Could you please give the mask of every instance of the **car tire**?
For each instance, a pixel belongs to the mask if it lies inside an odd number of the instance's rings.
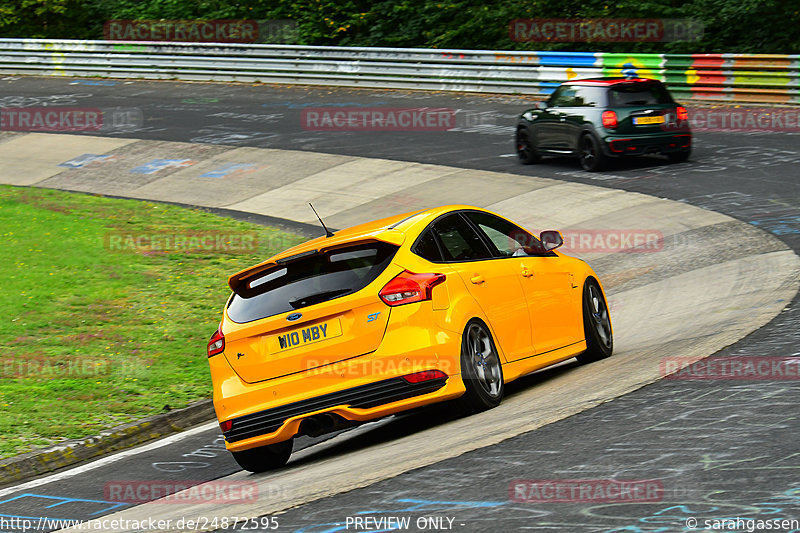
[[[475,319],[469,321],[462,336],[461,353],[461,375],[466,391],[464,395],[457,400],[460,407],[468,413],[477,412],[493,408],[501,403],[504,393],[504,385],[502,367],[499,354],[488,328],[482,321]]]
[[[675,163],[680,163],[688,161],[689,157],[690,157],[691,153],[690,151],[686,151],[682,152],[676,152],[668,153],[667,156],[670,162]]]
[[[516,147],[516,151],[519,161],[523,164],[534,164],[541,161],[541,157],[535,148],[531,143],[529,134],[527,130],[523,128],[518,128],[515,139]]]
[[[584,332],[588,350],[577,356],[577,360],[584,364],[589,363],[609,357],[613,352],[613,335],[607,303],[599,284],[592,278],[588,278],[584,283],[582,303]]]
[[[292,452],[293,444],[293,438],[289,440],[273,444],[250,449],[238,452],[231,452],[236,462],[245,470],[255,473],[259,473],[279,468],[287,463]]]
[[[584,133],[579,140],[579,158],[582,168],[589,172],[594,172],[604,170],[608,164],[608,158],[603,152],[599,142],[594,135],[588,133]]]

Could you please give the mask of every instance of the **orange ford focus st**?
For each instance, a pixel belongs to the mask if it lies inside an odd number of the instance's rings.
[[[486,210],[468,206],[446,206],[378,220],[306,242],[228,278],[233,293],[225,306],[220,326],[207,345],[213,388],[213,402],[228,449],[243,468],[257,473],[286,464],[291,453],[293,438],[302,435],[316,436],[352,425],[436,402],[452,400],[470,412],[495,407],[503,400],[504,384],[532,371],[575,357],[586,363],[610,356],[613,349],[612,328],[603,289],[595,273],[585,262],[554,251],[563,241],[558,231],[543,231],[539,239],[512,222]]]

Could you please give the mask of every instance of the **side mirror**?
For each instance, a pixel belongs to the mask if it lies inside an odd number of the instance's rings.
[[[538,110],[542,110],[543,111],[547,109],[547,103],[543,101],[537,101],[535,102],[534,103],[534,108]]]
[[[545,251],[553,250],[563,245],[563,238],[560,232],[556,230],[547,230],[540,233],[540,239]]]

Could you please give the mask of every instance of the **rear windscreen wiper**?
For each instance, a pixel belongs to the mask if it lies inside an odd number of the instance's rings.
[[[317,303],[343,295],[353,291],[350,289],[344,288],[346,289],[340,289],[320,292],[302,297],[292,297],[288,302],[292,307],[296,309]]]

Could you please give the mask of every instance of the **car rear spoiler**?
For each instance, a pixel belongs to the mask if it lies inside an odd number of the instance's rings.
[[[320,242],[318,247],[287,255],[279,254],[261,263],[243,270],[230,276],[228,280],[228,284],[232,291],[240,296],[248,297],[252,295],[249,286],[252,281],[261,277],[263,273],[279,265],[285,264],[326,251],[338,248],[377,241],[389,243],[399,247],[405,240],[405,234],[399,231],[390,229],[371,233],[356,237],[352,236],[346,237],[336,240],[329,238],[325,241]]]

